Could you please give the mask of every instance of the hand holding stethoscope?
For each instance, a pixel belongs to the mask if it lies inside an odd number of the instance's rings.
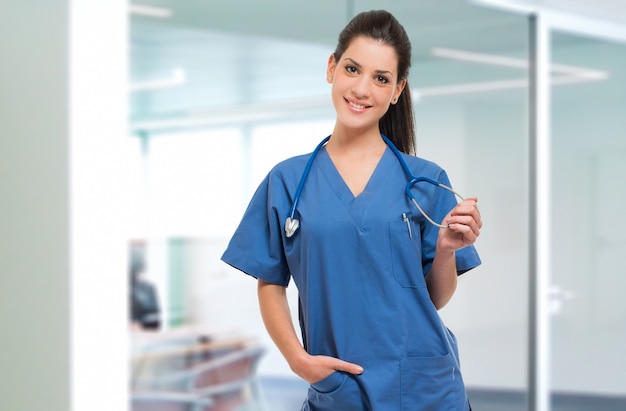
[[[475,197],[469,197],[458,203],[443,219],[443,225],[448,229],[439,230],[437,249],[454,251],[470,245],[474,244],[480,234],[482,226],[482,219],[477,204],[478,199]]]

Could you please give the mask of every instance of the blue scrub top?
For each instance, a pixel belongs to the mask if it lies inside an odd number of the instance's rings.
[[[274,167],[260,185],[222,257],[223,261],[251,276],[286,287],[292,278],[299,291],[300,323],[304,347],[311,355],[328,355],[364,366],[364,372],[359,376],[338,372],[311,386],[302,409],[314,411],[363,410],[381,411],[398,410],[464,411],[469,408],[460,371],[455,337],[445,326],[430,299],[424,278],[433,261],[438,228],[427,222],[406,196],[404,189],[408,179],[391,149],[387,148],[363,192],[355,198],[334,165],[324,147],[315,159],[298,204],[299,231],[288,239],[284,232],[284,222],[290,211],[294,194],[310,154],[289,159]],[[457,204],[454,196],[446,190],[424,183],[416,197],[424,211],[436,221],[440,221]],[[449,181],[445,171],[435,164],[420,158],[402,154],[413,175],[430,177],[448,186]],[[456,251],[457,269],[460,274],[481,264],[473,245]],[[402,214],[409,216],[412,234],[411,239]]]

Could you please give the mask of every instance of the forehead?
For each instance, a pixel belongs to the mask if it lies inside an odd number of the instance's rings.
[[[393,47],[379,40],[367,37],[360,36],[353,39],[341,57],[341,60],[350,59],[363,66],[376,70],[390,71],[396,73],[398,64],[398,57]]]

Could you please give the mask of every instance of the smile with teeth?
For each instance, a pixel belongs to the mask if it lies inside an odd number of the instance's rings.
[[[346,100],[350,106],[351,106],[357,109],[364,109],[368,107],[370,107],[365,105],[359,104],[358,104],[349,100]]]

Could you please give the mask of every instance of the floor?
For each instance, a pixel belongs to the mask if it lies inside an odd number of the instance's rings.
[[[298,379],[261,377],[258,382],[258,396],[260,400],[253,404],[249,404],[237,411],[299,411],[306,395],[307,385]],[[597,397],[575,394],[555,394],[552,399],[552,411],[626,411],[626,398]],[[526,398],[523,393],[480,390],[473,390],[469,389],[468,393],[472,404],[473,411],[527,411]]]

